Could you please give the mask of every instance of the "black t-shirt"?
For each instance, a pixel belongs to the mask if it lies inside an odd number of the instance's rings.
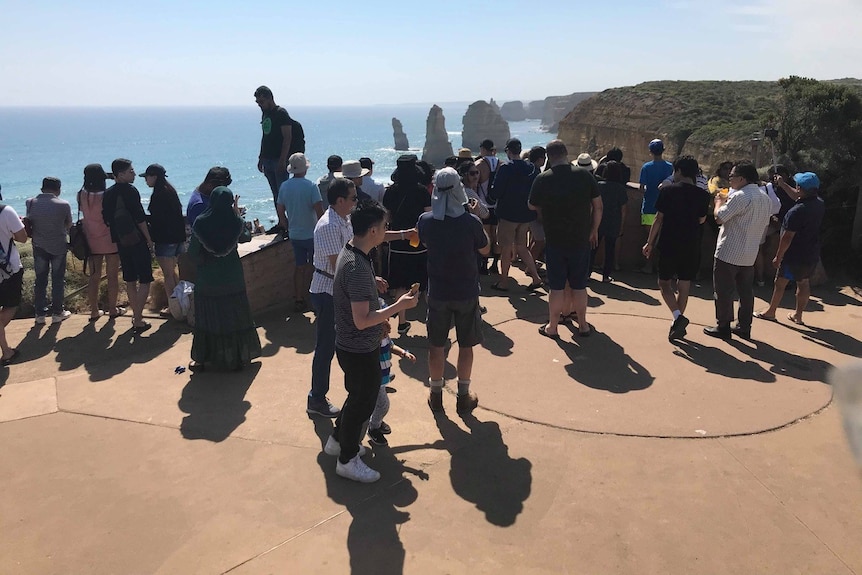
[[[429,285],[428,290],[428,298],[440,301],[458,301],[476,299],[479,294],[479,282],[476,251],[488,245],[481,220],[474,215],[466,212],[457,218],[447,217],[437,221],[429,211],[419,217],[417,224],[420,240],[428,249],[427,268]]]
[[[154,243],[177,244],[186,241],[186,223],[181,203],[176,192],[167,189],[163,189],[157,192],[154,190],[150,200],[149,207],[150,216],[149,221],[151,238]]]
[[[784,219],[783,228],[789,231],[796,232],[784,257],[784,261],[789,264],[795,264],[814,265],[820,258],[820,229],[825,212],[825,204],[821,198],[814,196],[800,199],[793,208],[788,211]]]
[[[618,237],[622,223],[622,208],[627,205],[628,199],[627,188],[622,183],[599,180],[597,184],[599,188],[603,206],[603,214],[601,223],[599,229],[599,234],[603,236]]]
[[[272,110],[263,112],[261,121],[262,131],[260,158],[265,159],[276,159],[280,158],[283,141],[282,126],[291,125],[291,119],[288,113],[284,108],[278,106]]]
[[[679,253],[680,250],[688,250],[698,243],[700,218],[706,217],[711,194],[695,185],[687,183],[674,183],[661,188],[656,204],[656,211],[663,214],[662,225],[658,242],[659,250],[664,254]]]
[[[105,223],[111,230],[111,237],[113,242],[116,243],[120,240],[112,226],[116,209],[118,195],[122,197],[124,205],[131,215],[135,223],[141,223],[146,221],[146,215],[142,206],[139,192],[133,185],[126,183],[117,183],[106,190],[103,197],[102,212],[103,219]]]
[[[592,199],[600,196],[596,180],[588,171],[566,164],[552,167],[536,177],[531,190],[529,203],[541,208],[541,214],[547,245],[564,249],[590,248],[589,239],[592,222]]]
[[[417,182],[409,183],[400,183],[396,182],[387,189],[383,198],[383,205],[390,213],[390,228],[394,230],[409,229],[415,227],[420,215],[424,212],[426,208],[431,206],[431,197],[426,187]],[[409,245],[409,241],[405,240],[390,241],[390,251],[414,253],[424,252],[425,248],[421,245],[415,248]]]

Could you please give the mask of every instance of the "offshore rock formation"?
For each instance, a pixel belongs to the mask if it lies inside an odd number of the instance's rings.
[[[406,134],[404,133],[401,121],[393,117],[392,119],[392,123],[394,135],[394,149],[397,151],[405,151],[409,150],[409,143]]]
[[[541,119],[544,117],[545,109],[545,100],[539,100],[535,101],[532,101],[527,104],[525,108],[526,115],[527,119]]]
[[[501,116],[508,122],[519,121],[523,121],[527,119],[527,114],[522,101],[513,101],[511,102],[505,102],[500,109]]]
[[[502,117],[498,108],[492,98],[491,103],[480,100],[471,104],[463,117],[462,146],[475,151],[479,149],[480,142],[485,139],[491,139],[497,148],[501,150],[506,142],[510,137],[509,125]]]
[[[437,167],[442,167],[446,158],[453,155],[453,149],[445,127],[445,118],[440,107],[435,105],[430,109],[426,124],[426,140],[422,156],[422,160],[426,161]]]
[[[595,95],[597,92],[581,92],[572,94],[565,96],[553,96],[549,97],[544,100],[544,108],[541,116],[543,129],[549,132],[557,132],[559,122],[577,106],[581,102]]]

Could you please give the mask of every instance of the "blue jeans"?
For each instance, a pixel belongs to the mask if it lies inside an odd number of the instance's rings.
[[[49,269],[51,273],[52,297],[51,314],[59,314],[63,311],[66,262],[66,253],[59,255],[53,255],[38,247],[34,247],[33,252],[34,259],[35,277],[34,303],[36,316],[45,316],[48,311],[47,298],[47,288]]]
[[[314,355],[312,365],[312,382],[309,397],[317,399],[323,399],[329,391],[330,381],[331,364],[335,353],[335,344],[336,338],[334,318],[334,303],[332,295],[325,293],[310,293],[310,299],[316,314],[315,327],[316,337]]]
[[[282,183],[288,179],[288,173],[284,170],[277,170],[278,159],[261,159],[260,161],[263,168],[263,172],[268,182],[272,192],[274,204],[277,204],[279,189]]]

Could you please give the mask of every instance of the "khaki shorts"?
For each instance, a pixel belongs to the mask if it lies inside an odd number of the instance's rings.
[[[530,223],[518,223],[500,219],[498,223],[497,228],[497,243],[502,247],[509,247],[513,245],[527,247],[527,233],[530,228]]]

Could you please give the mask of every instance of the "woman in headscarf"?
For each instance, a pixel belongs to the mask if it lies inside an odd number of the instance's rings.
[[[209,206],[195,221],[188,254],[197,267],[197,280],[194,291],[194,336],[189,369],[194,372],[209,368],[224,370],[240,370],[253,359],[260,356],[261,348],[247,296],[243,271],[237,249],[238,243],[250,241],[251,236],[239,214],[237,202],[229,188],[220,185],[211,192]]]
[[[106,181],[109,177],[100,164],[89,164],[84,169],[84,183],[77,195],[78,208],[83,214],[83,228],[90,253],[86,263],[90,273],[87,291],[91,322],[97,321],[103,313],[99,308],[99,295],[102,273],[102,265],[105,261],[107,280],[107,313],[110,318],[115,318],[125,313],[127,309],[117,306],[119,287],[119,258],[117,246],[111,239],[110,231],[102,217],[102,202],[106,188]]]

